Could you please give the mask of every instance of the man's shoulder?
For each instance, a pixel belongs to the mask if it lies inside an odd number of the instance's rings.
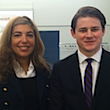
[[[103,49],[102,52],[102,56],[104,57],[108,57],[106,58],[110,57],[110,52]]]
[[[76,59],[76,53],[75,53],[73,54],[72,54],[68,56],[63,59],[62,59],[55,63],[55,65],[61,65],[66,64],[72,61],[72,59],[73,61],[75,57]]]

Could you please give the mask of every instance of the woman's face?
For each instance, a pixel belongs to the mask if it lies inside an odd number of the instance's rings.
[[[23,25],[25,24],[21,25],[23,24],[19,25],[18,25],[13,28],[11,39],[11,45],[13,50],[15,54],[17,59],[23,59],[21,58],[25,59],[29,59],[30,56],[34,49],[35,45],[35,36],[32,28],[27,24]]]

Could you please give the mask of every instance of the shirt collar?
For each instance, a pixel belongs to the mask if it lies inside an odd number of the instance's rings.
[[[100,62],[101,58],[102,51],[102,47],[100,47],[99,51],[92,56],[90,57],[93,58],[95,61]],[[89,58],[86,56],[82,53],[81,52],[78,47],[78,53],[79,63],[83,63],[85,60],[85,59]]]
[[[19,77],[27,77],[35,75],[33,73],[34,69],[34,65],[33,65],[32,61],[30,61],[27,73],[27,75],[25,75],[25,73],[24,69],[20,66],[19,61],[18,63],[15,59],[14,63],[14,67],[13,67],[16,75]],[[32,73],[32,74],[31,75],[31,73]]]

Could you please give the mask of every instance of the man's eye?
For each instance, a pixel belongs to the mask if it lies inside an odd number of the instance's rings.
[[[88,30],[82,29],[84,30],[80,30],[80,32],[86,32]]]
[[[99,30],[98,28],[91,29],[93,30],[91,31],[95,32]]]

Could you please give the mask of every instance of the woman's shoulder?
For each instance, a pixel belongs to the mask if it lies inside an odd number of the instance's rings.
[[[49,77],[51,74],[51,69],[49,72],[48,70],[44,68],[40,69],[39,68],[35,68],[35,70],[37,74],[37,76],[43,77],[49,79]]]

